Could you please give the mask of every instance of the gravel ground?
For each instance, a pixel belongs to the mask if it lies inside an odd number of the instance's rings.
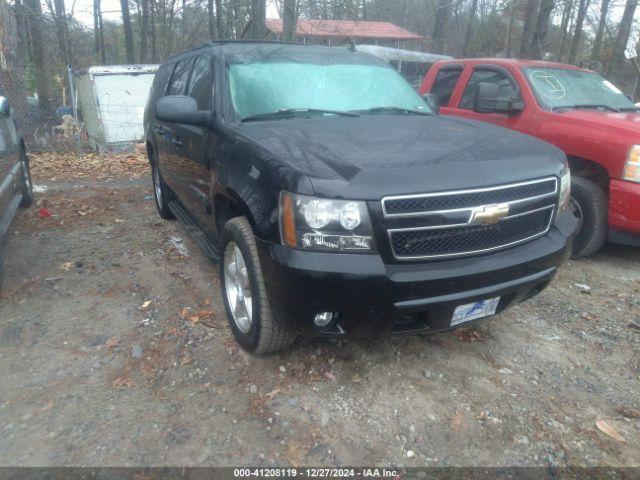
[[[36,206],[20,212],[8,242],[5,285],[0,302],[0,466],[236,465],[284,465],[511,466],[515,465],[640,466],[640,332],[632,323],[640,324],[640,249],[610,245],[592,258],[567,263],[547,291],[488,322],[454,332],[432,336],[350,341],[300,340],[283,353],[255,358],[238,349],[227,326],[219,292],[216,267],[209,262],[177,222],[160,221],[154,209],[149,179],[81,179],[49,181]]]

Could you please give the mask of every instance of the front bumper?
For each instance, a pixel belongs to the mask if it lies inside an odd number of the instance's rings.
[[[609,213],[608,218],[610,231],[609,234],[609,240],[619,243],[623,243],[640,244],[640,183],[614,179],[610,181],[609,196]]]
[[[348,337],[365,337],[406,333],[432,333],[450,329],[453,312],[457,306],[480,300],[501,296],[496,313],[501,312],[513,303],[529,298],[544,289],[554,275],[558,266],[569,257],[576,223],[572,215],[564,215],[557,219],[547,235],[523,245],[491,254],[452,260],[435,261],[407,264],[385,264],[378,254],[344,254],[305,252],[262,241],[257,242],[266,288],[275,316],[291,325],[299,334],[306,336]],[[325,329],[314,328],[313,319],[318,312],[339,312],[339,320]]]

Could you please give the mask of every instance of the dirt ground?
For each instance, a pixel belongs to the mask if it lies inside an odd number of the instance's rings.
[[[484,324],[441,335],[353,341],[299,340],[284,353],[254,358],[236,348],[222,308],[216,270],[178,223],[161,221],[156,213],[146,166],[142,158],[120,157],[105,170],[98,159],[82,170],[50,158],[33,161],[34,180],[39,189],[38,204],[19,213],[7,245],[5,286],[0,301],[0,466],[236,465],[283,465],[510,466],[519,465],[640,466],[640,249],[610,245],[592,258],[568,262],[546,292]]]

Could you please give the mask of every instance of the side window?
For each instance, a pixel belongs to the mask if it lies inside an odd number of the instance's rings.
[[[196,58],[190,80],[188,91],[188,95],[195,99],[198,105],[198,110],[202,111],[211,110],[212,89],[211,60],[208,56],[200,56]]]
[[[451,98],[454,89],[459,79],[462,72],[462,68],[444,68],[438,71],[430,92],[438,96],[440,106],[447,106]]]
[[[506,75],[498,71],[490,70],[475,70],[472,75],[465,89],[461,100],[459,104],[459,108],[464,109],[473,109],[475,91],[478,83],[482,82],[489,83],[495,83],[498,87],[499,97],[511,99],[515,99],[517,95],[515,86],[510,78]]]
[[[160,66],[155,75],[149,95],[149,99],[153,99],[154,103],[157,98],[163,95],[167,88],[167,84],[172,72],[173,65],[169,64],[164,64]]]
[[[166,95],[184,95],[185,89],[189,76],[192,59],[187,59],[179,62],[176,65],[167,90]]]

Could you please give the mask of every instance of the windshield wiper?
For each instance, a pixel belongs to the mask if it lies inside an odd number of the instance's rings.
[[[360,110],[354,110],[349,112],[366,113],[393,113],[410,114],[427,115],[431,115],[431,113],[427,111],[417,110],[400,107],[388,106],[382,107],[373,107],[368,109]]]
[[[267,112],[249,116],[242,118],[240,122],[244,122],[294,116],[308,114],[326,114],[351,117],[358,117],[359,113],[345,111],[324,109],[308,108],[289,108],[271,112]]]
[[[567,109],[602,109],[615,112],[619,112],[620,110],[614,107],[608,105],[602,104],[579,104],[575,105],[569,105],[553,107],[552,111]]]
[[[640,112],[640,107],[637,107],[633,106],[635,107],[625,107],[618,109],[622,112]]]

